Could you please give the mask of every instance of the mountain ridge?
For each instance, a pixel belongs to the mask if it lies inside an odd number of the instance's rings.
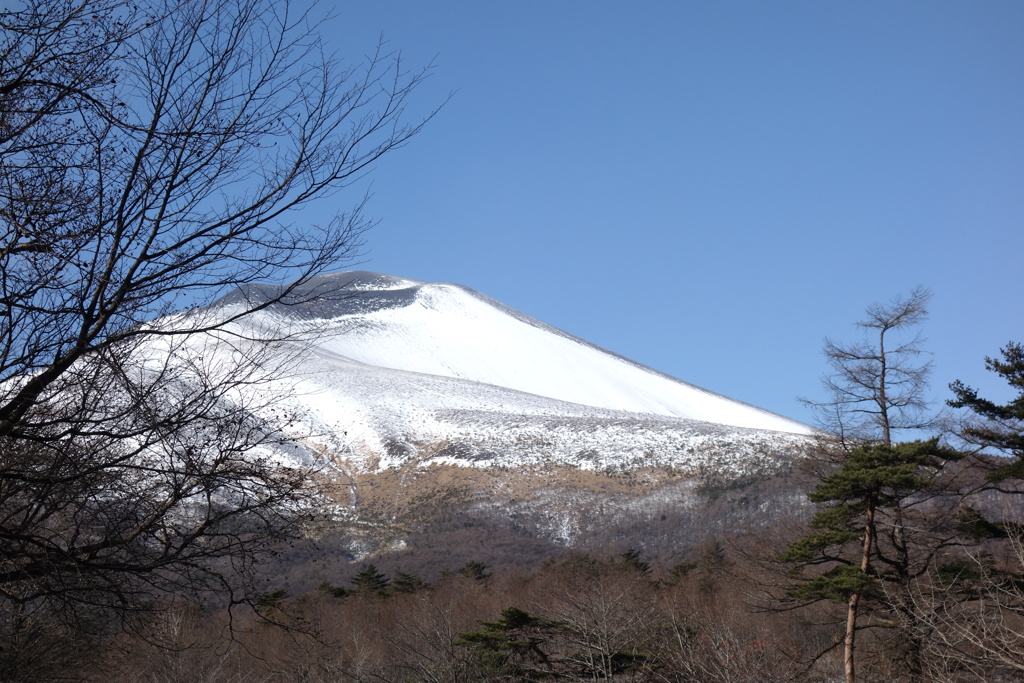
[[[351,271],[314,278],[295,294],[300,299],[314,295],[315,300],[298,307],[278,306],[271,312],[291,322],[317,321],[327,330],[315,347],[318,354],[375,367],[471,381],[580,405],[709,422],[807,435],[813,431],[804,424],[678,379],[593,344],[503,304],[469,288],[450,283],[428,283],[363,271]],[[237,297],[261,295],[255,287]],[[231,303],[230,295],[221,301]]]
[[[418,544],[424,552],[438,535],[472,526],[567,547],[587,547],[607,541],[663,547],[691,543],[739,524],[762,524],[800,507],[789,483],[794,463],[812,446],[815,433],[809,426],[680,380],[567,333],[469,288],[451,283],[429,283],[365,271],[349,271],[316,277],[292,293],[291,304],[274,305],[231,324],[238,340],[279,335],[288,341],[270,347],[269,360],[287,370],[268,382],[246,386],[241,401],[252,408],[254,417],[282,435],[278,445],[263,452],[283,463],[315,463],[327,498],[324,524],[340,533],[341,544],[353,558]],[[228,307],[281,294],[281,287],[252,286],[225,296],[215,305]],[[211,334],[210,351],[230,354],[236,350]]]

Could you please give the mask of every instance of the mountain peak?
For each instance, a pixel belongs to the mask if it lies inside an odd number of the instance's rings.
[[[806,425],[671,377],[582,340],[465,287],[447,283],[431,283],[365,271],[351,271],[314,277],[291,293],[301,304],[277,307],[273,314],[295,320],[319,319],[328,329],[312,352],[338,372],[346,363],[395,372],[425,375],[487,385],[560,402],[625,413],[694,420],[735,427],[804,434],[812,432]],[[249,297],[278,293],[281,288],[251,288],[242,295]],[[461,397],[436,398],[440,410]],[[449,389],[467,395],[466,384]],[[500,411],[501,407],[481,405],[478,409]],[[334,387],[345,385],[340,377]]]

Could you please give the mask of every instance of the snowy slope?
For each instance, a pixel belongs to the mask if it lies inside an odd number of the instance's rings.
[[[325,293],[321,303],[297,309],[282,307],[269,313],[299,323],[326,327],[328,332],[316,343],[316,355],[339,362],[349,361],[379,368],[465,380],[579,405],[647,415],[699,420],[729,426],[809,435],[812,431],[806,425],[680,381],[600,348],[518,312],[469,289],[454,284],[431,284],[356,270],[319,278],[308,287]],[[464,387],[448,397],[455,401]]]
[[[805,425],[664,375],[543,323],[466,288],[450,284],[432,284],[356,270],[316,278],[294,294],[298,304],[273,306],[241,319],[233,334],[195,335],[186,344],[212,368],[258,358],[260,381],[242,383],[232,398],[270,425],[278,424],[294,440],[290,450],[275,453],[286,459],[326,459],[343,477],[403,467],[437,465],[513,468],[555,465],[590,471],[623,472],[655,467],[681,472],[735,474],[766,471],[803,448],[812,430]],[[294,335],[296,342],[242,350],[236,340],[263,335],[268,330]],[[226,307],[272,294],[259,286],[233,293],[215,305]]]
[[[287,396],[264,402],[280,412],[299,417],[290,428],[319,453],[330,453],[354,471],[365,472],[398,467],[413,461],[421,465],[444,464],[478,467],[517,467],[539,465],[564,465],[587,470],[626,471],[642,467],[669,467],[688,471],[709,470],[739,474],[751,470],[751,461],[789,453],[804,441],[802,435],[728,426],[708,422],[601,408],[570,403],[473,381],[383,368],[318,353],[307,359],[302,372],[291,378]]]
[[[230,388],[224,398],[254,417],[253,424],[270,436],[253,454],[272,458],[286,466],[315,463],[325,486],[325,512],[350,532],[360,554],[401,541],[413,528],[427,534],[432,520],[457,516],[570,545],[590,532],[597,539],[623,530],[642,537],[655,510],[662,519],[708,503],[708,496],[785,472],[811,446],[813,430],[803,424],[683,382],[598,347],[458,285],[428,283],[355,270],[316,278],[295,291],[292,305],[275,304],[213,332],[149,340],[142,357],[154,372],[182,368],[182,377]],[[230,308],[281,293],[261,286],[236,291],[213,306]],[[204,309],[194,314],[218,319],[237,311]],[[267,336],[285,340],[267,345],[254,341]],[[758,507],[742,523],[765,517]]]

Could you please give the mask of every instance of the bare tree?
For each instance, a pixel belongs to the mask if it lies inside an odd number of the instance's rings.
[[[831,371],[822,381],[829,399],[822,402],[805,401],[817,410],[822,425],[835,436],[831,445],[825,443],[818,467],[819,484],[808,496],[820,506],[810,525],[813,531],[789,546],[779,559],[792,563],[796,573],[814,565],[821,568],[787,593],[790,601],[841,601],[846,604],[844,644],[845,677],[848,683],[856,680],[855,656],[858,631],[895,619],[906,623],[900,634],[906,645],[908,674],[916,679],[922,674],[921,656],[923,644],[917,626],[921,620],[916,603],[907,597],[910,584],[925,573],[939,553],[954,542],[956,531],[951,519],[952,505],[938,500],[953,488],[945,472],[945,464],[959,458],[961,454],[939,445],[938,441],[894,443],[894,432],[930,426],[925,393],[930,363],[921,361],[922,339],[918,334],[904,340],[899,337],[925,320],[930,292],[919,287],[906,296],[868,307],[865,319],[856,324],[873,336],[855,344],[842,344],[826,339],[824,349]],[[885,614],[885,619],[864,619],[874,613]]]
[[[797,679],[798,667],[766,634],[750,624],[750,614],[743,615],[748,623],[736,623],[736,616],[729,614],[719,604],[714,607],[683,608],[673,605],[668,608],[665,620],[661,627],[663,631],[660,652],[663,665],[656,670],[655,679],[669,683],[698,681],[702,683],[755,683],[763,681],[788,681]]]
[[[826,338],[823,349],[831,372],[821,379],[828,398],[823,402],[803,400],[816,411],[822,426],[845,443],[864,439],[880,441],[890,446],[894,430],[923,429],[932,423],[926,412],[926,384],[931,364],[921,361],[923,339],[918,335],[899,340],[898,335],[914,328],[926,319],[930,291],[919,286],[904,297],[898,297],[885,304],[872,304],[866,311],[866,318],[855,325],[868,333],[868,338],[853,344],[838,343]]]
[[[916,585],[912,598],[919,603],[918,613],[926,616],[924,628],[930,651],[928,661],[933,679],[954,681],[1003,679],[1018,680],[1024,675],[1024,587],[1020,578],[1024,575],[1024,533],[1019,525],[1009,525],[1006,541],[999,556],[981,552],[967,553],[931,573],[928,581]]]
[[[572,556],[555,566],[550,582],[542,588],[538,602],[531,606],[532,611],[553,623],[561,624],[563,650],[552,657],[570,670],[580,671],[580,678],[595,680],[614,680],[624,675],[642,677],[651,671],[650,653],[645,647],[650,643],[655,621],[655,606],[650,599],[651,583],[648,567],[632,551],[604,565],[586,556]]]
[[[263,382],[287,364],[280,352],[287,335],[274,326],[241,324],[268,307],[306,302],[330,292],[330,279],[313,279],[357,255],[362,232],[370,226],[359,202],[324,225],[299,226],[286,222],[288,213],[351,185],[378,159],[414,136],[433,112],[407,124],[404,106],[427,72],[407,72],[398,55],[379,50],[354,67],[327,53],[308,14],[269,0],[32,0],[0,14],[0,426],[0,617],[8,631],[42,609],[80,619],[82,610],[138,608],[157,592],[223,590],[236,603],[258,552],[298,530],[309,496],[309,463],[281,468],[272,448],[286,439],[279,427],[258,419],[244,389]],[[211,305],[230,291],[238,292],[229,303]]]

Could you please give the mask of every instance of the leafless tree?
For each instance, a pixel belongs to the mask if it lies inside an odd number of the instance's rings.
[[[924,615],[918,614],[918,604],[908,597],[911,586],[927,572],[949,547],[956,545],[957,473],[945,465],[959,460],[960,454],[933,441],[896,444],[894,435],[900,430],[924,429],[933,423],[926,411],[926,384],[930,363],[922,361],[922,338],[912,332],[926,317],[930,292],[919,287],[907,295],[867,308],[866,318],[856,324],[871,336],[851,345],[826,339],[824,350],[831,372],[823,379],[827,400],[807,403],[817,410],[822,425],[835,437],[821,449],[820,457],[810,464],[821,482],[809,496],[823,506],[811,522],[812,531],[780,556],[805,568],[809,562],[822,568],[803,585],[788,594],[816,601],[843,598],[847,605],[844,650],[846,681],[856,679],[855,658],[859,632],[868,629],[890,629],[905,649],[906,674],[917,680],[922,674]]]
[[[531,605],[531,611],[562,626],[562,651],[555,655],[567,669],[580,672],[580,679],[603,680],[642,680],[649,672],[650,663],[648,647],[654,626],[656,607],[650,599],[652,581],[643,568],[620,560],[604,565],[584,556],[572,556],[556,567],[549,583],[542,587],[536,603]]]
[[[1002,555],[996,556],[976,551],[963,553],[957,562],[946,565],[915,586],[912,597],[918,604],[918,612],[927,618],[923,626],[930,650],[928,659],[931,677],[942,682],[989,679],[1021,680],[1024,675],[1024,589],[1020,578],[1024,575],[1024,534],[1019,526],[1011,525]]]
[[[417,134],[432,111],[408,124],[404,106],[427,72],[407,72],[398,55],[379,49],[354,67],[328,53],[309,14],[270,0],[30,0],[0,14],[0,562],[0,617],[8,631],[42,609],[80,619],[83,609],[112,608],[123,614],[142,605],[156,592],[218,590],[237,602],[258,553],[298,530],[310,495],[308,463],[282,469],[272,454],[285,437],[278,425],[258,419],[245,391],[283,368],[280,328],[245,323],[258,311],[324,296],[331,280],[313,279],[357,256],[362,232],[371,226],[360,201],[322,226],[288,224],[288,213],[352,185],[380,158]],[[233,290],[230,302],[214,303]]]
[[[905,296],[894,298],[891,302],[871,305],[866,311],[865,319],[855,324],[870,336],[862,341],[851,344],[838,343],[826,338],[823,349],[831,372],[821,379],[828,399],[822,401],[803,400],[806,404],[815,409],[822,427],[840,438],[844,444],[851,441],[876,440],[890,446],[894,430],[921,429],[928,427],[932,420],[926,413],[926,381],[932,364],[921,360],[923,340],[919,334],[902,340],[897,336],[914,328],[926,319],[930,291],[918,287]]]
[[[777,645],[754,628],[734,623],[734,618],[721,609],[705,608],[689,609],[674,606],[667,610],[660,652],[664,664],[656,672],[656,680],[671,683],[681,682],[720,683],[754,683],[762,681],[789,681],[798,679],[799,668]]]

